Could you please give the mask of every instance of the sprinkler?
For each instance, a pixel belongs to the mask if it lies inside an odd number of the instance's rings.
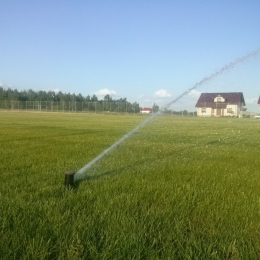
[[[156,116],[160,114],[160,110],[145,120],[140,124],[117,141],[108,148],[101,153],[83,167],[76,172],[77,173],[71,172],[66,172],[65,175],[65,186],[68,186],[73,184],[74,174],[76,179],[95,163],[97,161],[100,159],[110,151],[121,143],[128,137],[130,136],[141,127],[143,126]],[[194,86],[183,93],[165,106],[166,109],[170,107],[171,105],[175,103],[180,99],[189,94],[191,91],[196,89],[202,85],[220,75],[226,71],[233,68],[238,64],[245,62],[248,58],[253,58],[260,54],[260,48],[255,51],[251,53],[250,53],[243,57],[235,60],[234,62],[230,62],[229,64],[224,66],[219,70],[215,72],[208,77],[206,77],[199,82],[194,85]],[[70,175],[71,176],[67,176],[68,178],[68,182],[66,181],[66,175]]]
[[[75,172],[71,171],[66,171],[65,174],[65,180],[64,184],[66,189],[67,187],[67,189],[73,186],[74,178],[74,176]]]

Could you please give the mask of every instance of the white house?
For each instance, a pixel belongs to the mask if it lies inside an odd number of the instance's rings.
[[[244,106],[246,105],[245,102],[244,97],[242,92],[233,92],[229,93],[202,93],[199,99],[196,104],[197,110],[197,116],[204,117],[212,117],[229,116],[240,117],[241,115],[241,111],[245,110]]]
[[[152,108],[140,108],[140,113],[145,114],[153,113],[152,112]]]

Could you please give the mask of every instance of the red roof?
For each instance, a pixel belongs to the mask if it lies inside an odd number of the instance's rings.
[[[151,108],[141,108],[141,111],[151,111],[153,109]]]
[[[225,101],[223,102],[218,102],[217,105],[220,109],[220,107],[224,108],[228,105],[226,104],[241,104],[244,106],[246,105],[245,102],[242,92],[233,92],[229,93],[202,93],[200,97],[195,106],[196,107],[216,107],[216,102],[214,102],[214,99],[219,96],[223,98],[224,98]]]
[[[259,95],[258,103],[256,104],[260,104],[260,97]]]

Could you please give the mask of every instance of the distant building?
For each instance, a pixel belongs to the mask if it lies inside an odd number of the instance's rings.
[[[257,105],[258,103],[260,106],[260,95],[259,97]]]
[[[241,116],[241,111],[247,110],[243,107],[246,105],[245,102],[244,97],[242,92],[232,92],[230,93],[202,93],[199,99],[196,104],[197,110],[197,116],[204,117],[210,117],[231,116],[235,116],[233,117]]]
[[[152,113],[152,108],[140,108],[140,113],[145,114]]]

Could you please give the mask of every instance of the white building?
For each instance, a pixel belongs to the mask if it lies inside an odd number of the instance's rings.
[[[245,102],[244,97],[242,92],[233,92],[231,93],[202,93],[196,105],[197,109],[197,116],[204,117],[211,117],[230,116],[239,117],[243,114],[241,112],[245,110],[244,106],[246,105]]]
[[[152,108],[140,108],[140,113],[145,114],[153,113],[152,112]]]

